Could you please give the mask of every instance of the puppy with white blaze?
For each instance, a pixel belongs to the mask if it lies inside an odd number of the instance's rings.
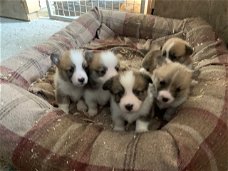
[[[162,47],[157,46],[159,45],[154,45],[151,49],[145,56],[142,62],[142,67],[149,72],[152,73],[154,69],[155,69],[157,65],[168,59],[172,61],[173,62],[178,62],[186,66],[191,69],[192,69],[192,63],[193,63],[191,55],[192,55],[193,51],[193,49],[188,42],[182,39],[175,37],[176,38],[171,38],[166,41]]]
[[[55,75],[54,79],[56,91],[55,92],[56,100],[59,106],[65,113],[69,113],[69,107],[70,101],[77,102],[77,107],[80,111],[79,107],[85,105],[81,98],[83,94],[84,90],[84,86],[86,85],[88,81],[88,77],[86,71],[87,65],[88,67],[87,62],[85,59],[83,50],[78,49],[76,50],[71,49],[71,50],[66,51],[63,55],[53,54],[52,53],[50,57],[52,62],[57,66]]]
[[[168,60],[162,64],[162,65],[157,67],[154,71],[152,76],[154,84],[157,90],[157,95],[155,99],[156,105],[158,108],[158,110],[155,110],[155,114],[168,121],[172,118],[176,110],[176,108],[186,101],[189,95],[192,81],[192,73],[194,72],[187,67],[186,66],[176,62],[172,62]]]
[[[162,47],[162,56],[167,58],[174,62],[178,62],[186,66],[191,69],[192,67],[192,60],[191,56],[193,52],[193,49],[190,44],[186,41],[182,39],[175,37],[167,40]]]
[[[89,116],[95,116],[98,112],[98,105],[102,106],[106,105],[109,101],[110,99],[110,95],[109,91],[106,91],[102,89],[103,84],[110,78],[118,74],[119,68],[119,63],[118,56],[112,52],[110,51],[94,52],[86,51],[85,56],[88,62],[89,66],[88,68],[89,84],[84,93],[84,97],[86,104],[88,107],[88,112]]]
[[[109,90],[112,95],[110,104],[111,108],[112,119],[114,124],[114,130],[119,131],[125,131],[125,120],[129,123],[136,121],[136,132],[143,132],[148,131],[148,128],[150,120],[153,116],[153,101],[154,97],[153,92],[153,86],[152,81],[150,76],[143,72],[137,71],[128,70],[113,77],[106,82],[103,86],[103,90]]]

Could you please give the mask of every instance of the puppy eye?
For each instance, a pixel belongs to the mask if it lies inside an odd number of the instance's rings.
[[[115,95],[118,95],[120,98],[123,94],[123,92],[119,92]]]
[[[118,71],[119,71],[120,68],[118,64],[115,68],[117,72]]]
[[[97,73],[100,77],[105,75],[105,74],[107,70],[106,68],[103,68],[101,69],[95,72],[97,72]]]
[[[69,70],[68,68],[68,73],[73,73],[74,71],[74,67],[72,66]]]
[[[170,52],[169,57],[172,61],[177,59],[176,55],[172,53],[171,54]]]
[[[120,91],[113,93],[115,96],[122,97],[124,93],[123,91]]]
[[[166,51],[164,51],[162,55],[163,56],[165,57],[166,55]]]
[[[143,92],[144,91],[137,90],[133,90],[133,92],[136,96],[140,96]]]
[[[104,69],[100,71],[100,74],[103,75],[106,73],[106,69],[105,71]]]
[[[178,88],[177,86],[176,91],[178,94],[181,90],[181,88],[179,87]]]
[[[88,67],[86,63],[83,63],[82,65],[83,69],[86,69]]]
[[[163,79],[161,82],[160,80],[160,85],[163,86],[167,85],[166,84],[166,83]]]

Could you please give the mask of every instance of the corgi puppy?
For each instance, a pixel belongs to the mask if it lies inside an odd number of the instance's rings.
[[[88,107],[88,112],[89,116],[94,116],[97,114],[98,110],[98,105],[99,105],[103,106],[109,102],[110,96],[110,92],[108,91],[103,90],[102,86],[108,79],[118,74],[119,68],[119,57],[114,53],[110,51],[95,52],[95,53],[88,51],[84,54],[88,62],[88,66],[89,86],[85,91],[83,96],[86,104]]]
[[[182,39],[175,37],[176,38],[171,38],[167,40],[164,44],[161,49],[162,53],[162,56],[167,58],[174,62],[178,62],[190,68],[191,70],[192,66],[192,61],[191,56],[193,52],[193,49],[188,42]]]
[[[153,51],[149,51],[143,59],[142,64],[142,68],[143,68],[147,71],[152,74],[153,72],[153,71],[160,62],[162,62],[163,58],[161,55],[161,50],[155,50]]]
[[[158,45],[154,45],[151,49],[145,56],[142,62],[142,67],[148,71],[148,72],[152,73],[155,68],[156,68],[157,64],[161,64],[163,62],[167,59],[168,59],[174,62],[178,62],[186,66],[191,69],[192,69],[192,63],[191,54],[193,53],[193,49],[188,42],[184,41],[183,39],[177,38],[170,38],[165,42],[163,46],[158,49]]]
[[[112,94],[110,103],[111,107],[111,112],[112,118],[114,125],[114,130],[119,131],[125,131],[125,120],[129,123],[136,121],[136,132],[143,132],[148,131],[148,127],[150,120],[153,116],[153,112],[152,109],[154,97],[152,92],[152,80],[150,76],[140,71],[136,71],[128,70],[113,77],[106,81],[103,87],[104,90],[108,90]]]
[[[88,77],[86,71],[88,65],[86,59],[85,59],[83,50],[78,49],[74,50],[73,49],[66,51],[63,55],[53,54],[50,55],[51,60],[56,66],[56,72],[54,78],[55,90],[56,88],[55,94],[56,100],[58,104],[59,108],[61,108],[65,113],[69,113],[69,108],[70,100],[74,102],[79,102],[77,106],[83,105],[83,102],[81,101],[80,100],[83,94],[84,88],[88,81]]]
[[[157,91],[157,95],[155,99],[156,104],[160,110],[161,112],[163,109],[164,113],[162,114],[161,114],[165,120],[169,121],[172,117],[172,116],[175,112],[176,108],[186,101],[189,95],[191,86],[192,79],[192,75],[193,71],[186,67],[186,66],[176,62],[172,62],[168,60],[166,60],[162,65],[157,67],[154,71],[152,77],[153,82]]]

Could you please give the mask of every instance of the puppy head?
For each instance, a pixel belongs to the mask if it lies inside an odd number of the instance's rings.
[[[142,67],[150,73],[152,74],[154,69],[155,69],[157,65],[161,65],[163,62],[165,58],[162,56],[161,55],[161,50],[152,50],[148,52],[144,58],[142,62]]]
[[[155,69],[153,75],[153,79],[155,86],[157,89],[157,95],[156,100],[159,107],[161,108],[176,107],[183,103],[187,98],[189,94],[192,78],[192,70],[188,69],[186,66],[179,64],[181,63],[171,62],[169,61],[164,63],[159,67]]]
[[[148,88],[150,83],[152,83],[152,81],[150,77],[146,74],[142,72],[129,70],[119,74],[106,81],[102,88],[105,90],[109,90],[114,98],[115,102],[119,105],[120,108],[123,113],[137,112],[140,109],[143,102],[146,98],[148,96],[149,90]]]
[[[92,87],[98,87],[99,85],[103,85],[105,81],[106,81],[110,78],[118,74],[119,68],[119,61],[117,55],[110,51],[105,51],[99,52],[94,53],[89,51],[85,51],[85,56],[89,64],[88,70],[89,74],[89,82]]]
[[[82,50],[71,50],[67,51],[61,56],[57,54],[51,54],[51,57],[50,57],[53,63],[57,66],[59,75],[63,80],[71,82],[74,85],[78,87],[81,87],[87,84],[88,80],[88,79],[86,71],[87,66],[87,62],[84,57],[83,52]]]
[[[177,38],[169,38],[164,44],[162,48],[162,56],[163,56],[170,59],[170,60],[174,62],[178,62],[187,66],[190,65],[191,65],[192,62],[191,57],[190,57],[193,52],[193,49],[188,42],[184,41],[183,39]]]

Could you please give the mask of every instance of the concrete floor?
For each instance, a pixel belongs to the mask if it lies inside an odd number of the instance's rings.
[[[1,25],[0,30],[0,44],[1,48],[0,55],[0,61],[4,60],[18,53],[23,50],[32,46],[40,43],[48,39],[51,35],[65,27],[65,26],[69,24],[69,22],[67,22],[52,20],[46,17],[40,18],[29,22],[0,17],[0,21]]]

